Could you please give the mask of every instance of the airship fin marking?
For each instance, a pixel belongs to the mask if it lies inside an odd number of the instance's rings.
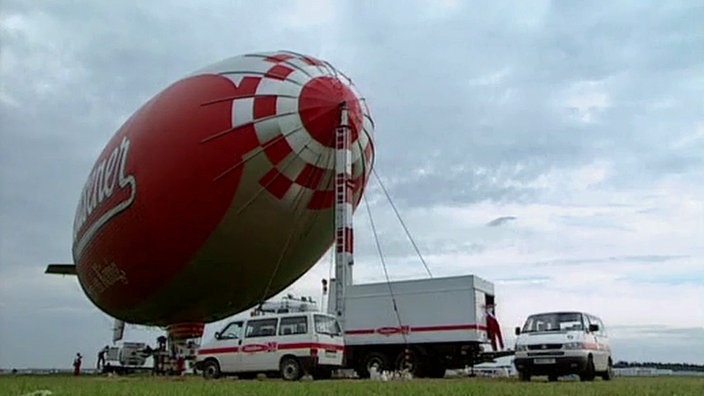
[[[274,95],[263,95],[254,97],[254,107],[253,111],[254,119],[257,120],[265,117],[272,116],[276,115],[276,111],[277,101],[278,96]]]
[[[226,129],[205,138],[200,141],[201,144],[206,143],[232,132],[239,132],[244,135],[246,135],[242,142],[245,146],[245,151],[248,152],[254,149],[258,146],[258,140],[255,133],[252,122],[244,124],[235,127]]]
[[[49,264],[44,272],[47,274],[73,275],[77,275],[76,266],[73,264]]]
[[[203,102],[200,106],[205,106],[239,98],[244,98],[255,97],[259,84],[263,77],[249,75],[244,77],[238,82],[236,82],[231,79],[230,80],[234,86],[234,94],[226,97],[219,98]],[[221,73],[221,75],[225,74],[229,73]]]
[[[283,52],[279,53],[275,53],[277,54],[267,56],[264,60],[275,63],[283,62],[290,59],[294,58],[295,56],[291,54]]]
[[[273,165],[277,165],[293,151],[293,150],[286,139],[284,135],[275,138],[265,144],[264,151],[266,155]]]
[[[320,66],[324,66],[323,62],[313,57],[293,52],[283,52],[272,55],[266,56],[263,60],[270,62],[279,64],[283,63],[305,74],[308,78],[313,78],[313,75],[303,67],[298,66],[292,61],[298,60],[304,63],[309,66],[318,66],[318,70]]]
[[[267,190],[279,199],[282,199],[291,186],[292,186],[293,182],[275,168],[273,168],[265,174],[259,181],[260,185],[264,186]]]
[[[265,77],[274,78],[280,80],[284,80],[295,70],[292,68],[281,64],[277,64],[266,72]]]
[[[253,145],[258,147],[253,147],[246,152],[243,156],[242,159],[229,168],[224,171],[213,179],[213,181],[217,181],[255,157],[264,152],[265,153],[270,146],[277,144],[279,139],[284,139],[302,128],[298,128],[284,135],[280,135],[267,141],[267,142],[261,145],[257,146],[258,142],[258,137],[246,141],[245,146],[249,146],[251,141],[257,141]],[[293,114],[295,113],[287,113],[285,114],[279,114],[255,121],[256,122],[241,125],[218,133],[202,140],[201,143],[205,143],[211,140],[219,137],[230,132],[237,131],[240,129],[245,129],[248,134],[253,131],[256,133],[253,127],[258,122],[283,116]],[[266,154],[271,162],[273,158],[269,156],[271,153]]]
[[[309,163],[305,163],[303,170],[299,174],[295,181],[299,184],[310,189],[316,190],[323,176],[326,172],[326,169],[319,167]]]

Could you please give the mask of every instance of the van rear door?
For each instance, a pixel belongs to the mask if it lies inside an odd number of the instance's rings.
[[[315,328],[315,339],[317,340],[318,354],[318,363],[322,365],[342,365],[344,349],[344,339],[338,322],[333,316],[320,314],[314,314]]]

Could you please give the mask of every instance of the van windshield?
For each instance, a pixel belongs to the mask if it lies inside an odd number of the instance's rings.
[[[326,334],[336,336],[342,335],[341,334],[340,326],[334,317],[316,314],[314,317],[316,333],[321,334]]]
[[[584,325],[581,313],[547,313],[543,314],[533,315],[528,318],[522,330],[523,333],[540,332],[549,332],[575,330],[584,330]]]

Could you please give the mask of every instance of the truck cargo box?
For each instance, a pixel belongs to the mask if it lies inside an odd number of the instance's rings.
[[[483,343],[487,341],[486,312],[486,304],[494,305],[494,288],[492,283],[473,275],[353,285],[346,287],[345,315],[344,319],[345,341],[347,345],[444,343],[451,342],[462,342]]]

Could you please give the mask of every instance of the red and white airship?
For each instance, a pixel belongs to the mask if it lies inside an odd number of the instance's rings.
[[[335,131],[340,122],[341,104],[346,104],[349,114],[354,208],[359,203],[373,163],[373,123],[367,105],[348,78],[325,61],[288,51],[237,56],[214,64],[176,82],[152,98],[125,122],[100,153],[82,192],[75,217],[73,251],[74,265],[51,265],[46,272],[63,273],[75,272],[85,293],[94,304],[109,315],[129,323],[170,327],[171,336],[190,337],[202,334],[203,324],[230,316],[275,295],[305,273],[330,247],[334,238]]]

